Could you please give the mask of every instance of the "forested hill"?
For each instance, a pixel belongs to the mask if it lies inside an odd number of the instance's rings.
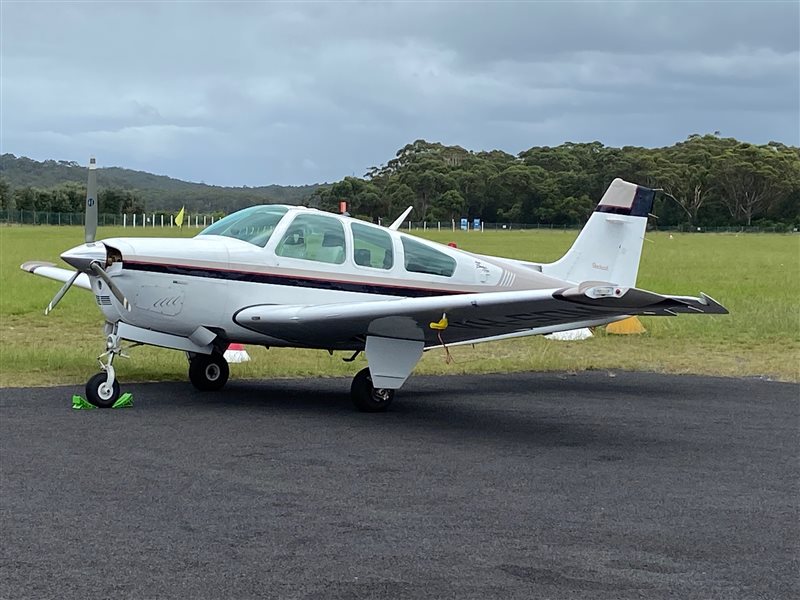
[[[118,167],[98,168],[98,185],[100,189],[113,189],[127,192],[126,196],[134,198],[139,206],[148,210],[175,210],[185,205],[190,212],[230,212],[239,208],[259,203],[303,204],[320,185],[290,186],[273,185],[257,187],[222,187],[184,181],[160,175]],[[62,187],[71,182],[84,187],[86,182],[86,167],[75,162],[50,160],[42,162],[9,154],[3,154],[0,158],[0,176],[11,190],[22,190],[26,188],[46,190]]]

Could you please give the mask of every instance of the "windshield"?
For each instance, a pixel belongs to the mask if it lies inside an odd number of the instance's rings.
[[[203,230],[199,235],[214,235],[230,237],[248,242],[261,247],[265,246],[279,221],[288,212],[288,207],[280,205],[262,205],[244,209],[231,214]]]

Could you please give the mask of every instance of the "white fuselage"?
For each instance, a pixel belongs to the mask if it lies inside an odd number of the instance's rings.
[[[391,235],[394,263],[389,269],[360,266],[354,259],[352,232],[346,224],[354,220],[322,212],[345,223],[345,257],[341,265],[276,255],[275,247],[290,224],[292,213],[308,212],[312,209],[292,208],[281,221],[264,247],[229,237],[202,234],[192,239],[168,238],[111,238],[102,242],[111,252],[118,251],[123,259],[106,268],[108,273],[130,302],[131,310],[126,312],[100,279],[91,276],[92,289],[107,321],[116,323],[120,321],[141,328],[188,337],[199,325],[222,335],[230,341],[270,346],[299,345],[242,327],[235,319],[239,311],[255,305],[317,305],[448,294],[557,288],[568,284],[564,281],[543,275],[536,265],[513,260],[475,255],[455,248],[413,238],[452,258],[456,265],[451,277],[407,271],[401,232],[382,229]],[[309,339],[304,346],[330,348],[330,343],[317,345]],[[352,342],[342,340],[338,348],[352,348]]]

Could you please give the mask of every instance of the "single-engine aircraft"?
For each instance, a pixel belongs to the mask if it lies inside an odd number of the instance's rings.
[[[105,318],[106,350],[100,357],[101,371],[86,382],[86,398],[97,407],[111,407],[121,394],[113,363],[123,350],[122,340],[184,351],[189,361],[189,379],[198,390],[220,390],[229,378],[229,367],[223,353],[231,343],[341,351],[365,354],[369,366],[356,374],[351,384],[351,398],[358,409],[372,413],[385,410],[427,349],[542,334],[606,324],[635,315],[672,316],[682,313],[724,314],[729,311],[704,293],[697,297],[658,294],[635,287],[646,226],[656,191],[615,178],[571,247],[557,262],[541,263],[482,255],[428,241],[398,230],[411,208],[386,228],[349,217],[298,206],[264,205],[248,207],[217,221],[191,239],[159,238],[113,238],[95,242],[97,223],[96,164],[93,158],[89,164],[84,243],[60,255],[75,271],[44,262],[27,262],[20,267],[31,273],[65,282],[44,312],[49,314],[72,285],[91,291]]]

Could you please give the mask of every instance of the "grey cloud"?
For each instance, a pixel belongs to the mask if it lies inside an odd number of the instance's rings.
[[[567,140],[598,139],[610,145],[668,145],[696,132],[715,131],[757,142],[775,139],[793,144],[799,143],[800,4],[791,2],[671,3],[318,3],[52,3],[2,4],[3,79],[2,151],[42,158],[80,159],[94,151],[104,164],[118,164],[195,180],[228,184],[304,183],[363,173],[369,166],[388,160],[397,148],[419,136],[478,149],[500,148],[512,154],[536,144],[554,145]]]

